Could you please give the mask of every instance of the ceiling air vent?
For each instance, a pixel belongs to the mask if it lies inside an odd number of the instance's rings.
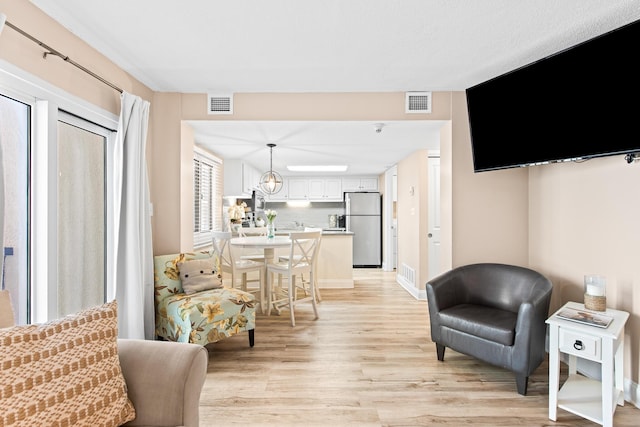
[[[233,114],[233,95],[224,95],[208,94],[208,104],[207,108],[208,114]]]
[[[431,100],[432,96],[431,92],[406,92],[405,105],[406,103],[405,110],[406,113],[431,113]]]

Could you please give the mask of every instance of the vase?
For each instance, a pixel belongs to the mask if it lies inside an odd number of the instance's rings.
[[[268,222],[267,225],[267,238],[274,238],[275,236],[275,226],[273,222]]]

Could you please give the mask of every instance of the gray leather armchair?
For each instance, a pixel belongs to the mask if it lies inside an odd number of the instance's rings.
[[[481,263],[458,267],[429,281],[426,286],[432,339],[436,345],[438,360],[443,361],[446,347],[511,371],[515,373],[518,393],[526,395],[528,379],[545,358],[545,346],[546,324],[553,284],[540,273],[527,268],[510,265],[490,263]]]

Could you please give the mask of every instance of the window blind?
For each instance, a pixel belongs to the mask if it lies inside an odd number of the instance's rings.
[[[222,230],[222,195],[223,189],[222,164],[220,160],[209,154],[198,150],[194,152],[194,210],[193,214],[194,220],[194,249],[197,248],[207,246],[211,244],[211,232],[214,230]]]

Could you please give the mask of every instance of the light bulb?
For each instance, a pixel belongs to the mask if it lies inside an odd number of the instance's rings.
[[[271,190],[269,191],[274,191],[276,187],[276,180],[274,175],[273,174],[269,174],[269,177],[267,182],[268,188]]]

